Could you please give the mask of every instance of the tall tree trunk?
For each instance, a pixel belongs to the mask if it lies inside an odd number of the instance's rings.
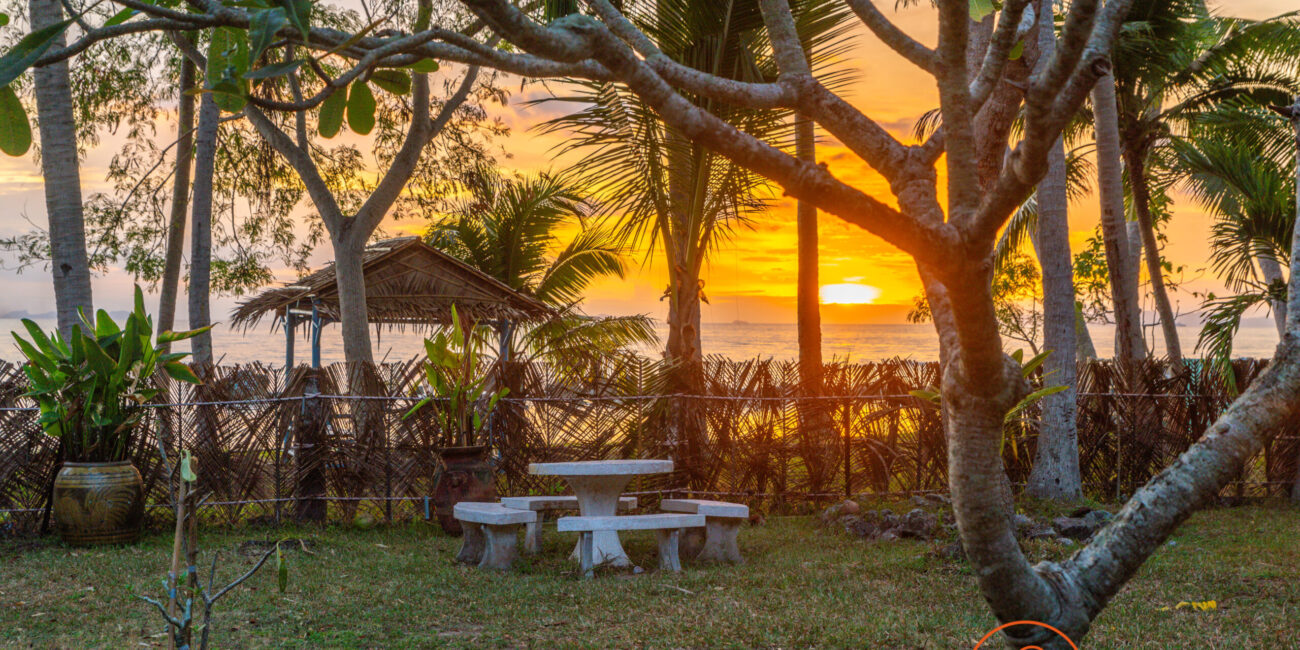
[[[1039,181],[1036,192],[1038,215],[1033,241],[1042,273],[1043,305],[1043,344],[1049,355],[1042,367],[1051,384],[1067,386],[1066,390],[1043,398],[1039,433],[1034,464],[1028,479],[1027,493],[1038,498],[1073,501],[1082,497],[1077,434],[1077,381],[1075,315],[1075,294],[1069,236],[1066,155],[1063,139],[1058,138],[1049,151],[1046,176]],[[1056,40],[1050,0],[1038,3],[1038,67],[1045,67],[1055,50]]]
[[[365,284],[363,273],[363,261],[366,238],[350,228],[345,228],[341,237],[332,237],[338,293],[340,326],[343,339],[345,360],[351,365],[373,363],[373,353],[370,339]]]
[[[51,263],[59,328],[65,337],[70,336],[72,326],[80,321],[78,311],[84,308],[89,316],[92,312],[93,302],[90,270],[87,253],[80,181],[76,126],[67,60],[34,70],[34,84],[49,235],[51,250]],[[64,20],[64,14],[59,0],[28,0],[32,32]],[[65,35],[61,32],[53,41],[52,48],[58,50],[66,45]]]
[[[195,153],[188,305],[189,327],[193,329],[211,325],[210,310],[211,234],[214,191],[215,158],[219,125],[220,111],[211,93],[204,93],[201,98],[195,145]],[[192,361],[201,368],[213,364],[213,352],[210,332],[191,338]]]
[[[1280,285],[1285,287],[1286,281],[1282,274],[1280,263],[1276,258],[1270,255],[1257,255],[1255,259],[1266,284],[1270,286]],[[1285,325],[1287,314],[1287,308],[1285,300],[1277,299],[1270,299],[1269,302],[1279,337],[1285,333]]]
[[[1074,308],[1074,327],[1076,335],[1076,359],[1081,360],[1093,361],[1097,359],[1097,353],[1089,330],[1087,321],[1083,314],[1082,305],[1077,301],[1075,301]]]
[[[797,245],[798,255],[797,294],[797,332],[799,348],[800,391],[803,396],[819,396],[823,391],[823,365],[821,345],[819,278],[818,211],[812,203],[800,200],[797,204]],[[799,403],[799,417],[801,453],[809,467],[812,492],[825,492],[832,475],[826,446],[837,439],[824,401],[807,400]],[[795,136],[796,154],[799,159],[816,164],[815,125],[811,119],[795,114]],[[847,495],[852,489],[846,476],[844,488]]]
[[[158,332],[174,329],[175,316],[184,244],[190,187],[191,160],[193,156],[194,96],[185,92],[194,86],[197,72],[196,67],[188,58],[182,56],[179,78],[177,142],[172,198],[165,251],[164,271],[161,281],[158,315]],[[180,38],[191,38],[188,34]],[[164,346],[170,350],[170,343]]]
[[[1141,328],[1141,317],[1136,276],[1127,262],[1130,258],[1125,221],[1124,196],[1117,108],[1113,76],[1105,75],[1098,80],[1092,92],[1095,120],[1099,193],[1101,204],[1101,222],[1116,325],[1116,348],[1115,359],[1130,367],[1146,355]]]
[[[797,205],[798,259],[797,296],[797,322],[801,379],[805,391],[814,394],[820,391],[822,379],[822,362],[819,291],[819,262],[817,209],[812,203],[800,200]],[[797,156],[804,161],[816,163],[814,125],[812,121],[796,114],[796,144]]]
[[[1178,335],[1176,319],[1164,281],[1159,248],[1155,233],[1154,220],[1150,210],[1150,188],[1145,169],[1146,155],[1130,147],[1126,147],[1125,153],[1138,227],[1154,300],[1160,320],[1168,358],[1175,369],[1183,369],[1183,356]]]

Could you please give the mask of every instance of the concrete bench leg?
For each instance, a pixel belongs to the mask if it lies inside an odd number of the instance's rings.
[[[482,525],[487,541],[486,550],[479,565],[479,569],[487,569],[510,570],[516,555],[516,537],[517,524],[508,525]]]
[[[743,563],[737,542],[738,534],[743,520],[735,518],[706,517],[706,537],[704,546],[696,557],[697,560],[705,562],[725,562],[735,564]]]
[[[701,527],[695,527],[682,530],[679,542],[679,557],[689,560],[695,560],[700,553],[704,546],[706,537],[705,529]]]
[[[544,512],[538,512],[537,521],[525,524],[525,551],[529,554],[537,554],[541,552],[542,546],[542,529],[544,521]]]
[[[680,529],[661,529],[657,531],[658,535],[659,557],[660,570],[665,571],[680,572],[682,569],[678,552],[678,545],[680,533]]]
[[[579,542],[580,560],[580,568],[582,573],[583,579],[592,579],[594,576],[594,536],[593,532],[588,531],[581,533]]]
[[[462,546],[456,557],[456,561],[467,564],[477,564],[481,561],[484,554],[485,540],[482,528],[478,523],[461,522],[463,530]]]

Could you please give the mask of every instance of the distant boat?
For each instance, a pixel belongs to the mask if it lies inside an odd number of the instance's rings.
[[[734,320],[729,324],[736,325],[748,325],[752,324],[747,321],[741,320]]]

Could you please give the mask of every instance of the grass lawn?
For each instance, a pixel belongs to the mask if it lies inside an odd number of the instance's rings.
[[[752,647],[969,648],[996,623],[978,594],[969,565],[932,554],[940,543],[860,541],[835,528],[821,528],[809,517],[776,517],[741,532],[741,546],[748,563],[740,567],[688,567],[682,574],[606,572],[590,583],[576,580],[576,566],[564,558],[576,537],[549,530],[543,556],[522,556],[515,572],[501,575],[458,565],[452,560],[459,543],[424,522],[383,529],[224,530],[204,533],[205,572],[210,550],[222,551],[220,576],[229,579],[249,567],[255,558],[237,553],[240,542],[279,534],[313,540],[312,554],[290,551],[291,573],[287,594],[279,594],[271,566],[219,602],[214,630],[215,647]],[[1200,512],[1155,556],[1095,624],[1084,648],[1295,648],[1300,617],[1300,509],[1252,506]],[[154,534],[135,547],[75,551],[48,540],[39,546],[0,546],[0,645],[7,647],[126,648],[162,645],[160,618],[133,594],[161,595],[160,581],[170,556],[170,534]],[[654,537],[636,533],[622,536],[634,562],[654,568]],[[1160,610],[1183,601],[1217,600],[1214,611]],[[1029,547],[1035,558],[1060,557],[1066,550],[1047,543]]]

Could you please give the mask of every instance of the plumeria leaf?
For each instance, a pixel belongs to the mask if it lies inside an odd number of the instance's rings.
[[[360,135],[366,135],[374,128],[376,104],[372,91],[364,81],[357,81],[351,85],[347,100],[347,119],[349,128],[354,132]]]
[[[322,137],[331,138],[338,134],[342,124],[344,115],[344,110],[347,104],[348,88],[344,87],[336,90],[324,100],[321,106],[318,121],[318,131]]]
[[[29,150],[32,142],[32,135],[30,123],[25,110],[13,89],[7,86],[0,89],[0,151],[11,156],[22,156]]]

